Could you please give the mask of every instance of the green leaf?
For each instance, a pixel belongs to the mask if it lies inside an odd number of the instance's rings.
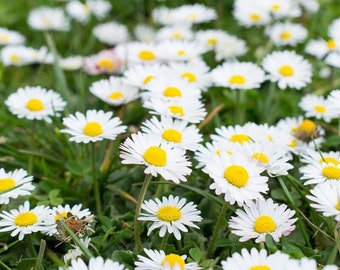
[[[21,270],[26,270],[33,269],[36,263],[36,258],[25,258],[21,260],[19,260],[21,261],[17,264],[16,269]]]
[[[49,196],[50,199],[56,198],[60,193],[60,190],[58,189],[54,189],[50,191],[48,196]]]
[[[278,248],[275,242],[270,234],[267,234],[265,237],[265,242],[267,247],[271,253],[275,253],[278,249]]]
[[[192,257],[195,262],[199,262],[201,259],[203,254],[201,250],[202,249],[196,248],[191,248],[189,251],[190,256]]]
[[[111,258],[113,261],[117,261],[124,264],[129,265],[134,265],[134,263],[136,259],[134,255],[131,251],[119,250],[115,250],[117,251],[114,251],[111,257]]]

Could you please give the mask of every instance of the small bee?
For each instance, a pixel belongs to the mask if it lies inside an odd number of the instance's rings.
[[[94,219],[94,215],[86,216],[88,217],[83,217],[80,219],[75,215],[74,215],[70,212],[66,213],[66,218],[64,217],[57,211],[56,213],[58,217],[56,221],[57,225],[57,231],[59,232],[54,235],[57,239],[61,241],[60,243],[56,245],[56,247],[65,242],[69,242],[72,238],[64,228],[61,223],[62,222],[69,227],[69,228],[76,236],[81,237],[87,232],[94,233],[94,231],[89,225],[93,220]]]

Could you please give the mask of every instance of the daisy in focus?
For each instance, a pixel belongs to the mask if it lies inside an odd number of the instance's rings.
[[[272,199],[270,199],[263,201],[259,200],[255,201],[250,201],[249,204],[244,206],[242,211],[241,209],[236,210],[236,216],[233,216],[228,223],[232,233],[241,237],[238,241],[244,242],[254,238],[256,243],[264,242],[267,234],[270,234],[275,242],[278,242],[282,235],[287,236],[296,228],[294,224],[297,220],[297,218],[292,218],[295,214],[294,210],[287,209],[286,204],[281,204],[281,205],[274,203]]]
[[[166,255],[163,250],[158,251],[149,249],[144,249],[145,254],[146,253],[147,257],[141,255],[137,255],[138,261],[135,262],[135,270],[197,270],[202,269],[196,262],[186,263],[185,261],[187,257],[185,254],[181,256],[173,253]]]
[[[306,116],[309,117],[314,117],[317,119],[321,119],[325,121],[326,122],[330,122],[332,119],[337,118],[337,113],[336,111],[329,108],[327,100],[323,97],[310,94],[309,94],[302,96],[301,100],[298,105],[304,111]]]
[[[16,45],[24,43],[26,38],[20,33],[16,31],[10,30],[6,28],[0,27],[0,45]]]
[[[68,15],[72,18],[82,23],[87,23],[91,16],[92,15],[93,15],[98,19],[104,19],[110,11],[112,7],[110,2],[109,1],[101,0],[88,0],[84,3],[81,2],[77,0],[73,0],[68,2],[65,8]]]
[[[312,68],[309,62],[301,56],[297,54],[293,51],[275,51],[268,55],[263,59],[262,65],[265,71],[269,72],[268,79],[272,82],[277,82],[279,88],[282,90],[286,89],[288,87],[299,90],[304,87],[311,82],[312,78]]]
[[[240,253],[235,253],[231,256],[221,262],[223,270],[235,269],[240,270],[261,269],[280,270],[284,268],[290,260],[289,256],[278,251],[273,254],[267,254],[267,250],[263,249],[259,250],[259,252],[256,248],[252,248],[249,252],[247,249],[243,248]]]
[[[129,38],[129,33],[127,28],[125,25],[112,21],[95,26],[92,30],[93,35],[101,42],[109,45],[113,46],[117,44],[126,42]],[[116,33],[114,35],[110,34],[112,33]]]
[[[109,79],[103,79],[95,82],[91,85],[89,89],[91,93],[99,98],[103,101],[112,106],[119,106],[131,102],[139,97],[139,91],[137,87],[130,85],[126,84],[121,77],[110,76]]]
[[[114,140],[118,135],[125,132],[127,126],[121,125],[122,121],[117,117],[112,118],[113,114],[112,112],[105,112],[101,110],[89,110],[84,114],[78,112],[63,119],[63,123],[66,128],[61,130],[59,132],[70,134],[71,136],[69,140],[78,143],[86,143],[100,141],[104,139]]]
[[[120,156],[123,164],[138,164],[143,165],[146,167],[144,171],[145,174],[150,174],[155,177],[159,174],[166,180],[170,180],[178,184],[182,181],[187,181],[186,176],[190,175],[191,171],[190,167],[191,163],[185,155],[185,150],[179,148],[171,143],[165,142],[159,137],[153,134],[144,134],[139,132],[139,133],[130,135],[132,136],[126,139],[120,146],[121,151]]]
[[[88,264],[85,263],[82,258],[80,258],[71,261],[71,266],[65,267],[67,268],[61,267],[60,266],[59,270],[65,270],[63,269],[72,270],[127,270],[127,268],[123,265],[117,262],[115,262],[109,259],[104,260],[104,258],[100,257],[93,257],[89,260]]]
[[[162,138],[165,142],[173,143],[180,148],[187,150],[195,151],[199,147],[199,143],[203,140],[201,135],[197,127],[193,125],[188,125],[188,122],[166,116],[162,116],[160,120],[156,117],[152,117],[151,119],[144,122],[141,130],[145,133],[152,133]]]
[[[6,172],[3,168],[0,168],[0,192],[3,194],[0,194],[0,204],[9,204],[10,198],[15,199],[20,196],[30,195],[31,191],[35,189],[35,186],[32,186],[33,176],[28,176],[27,170],[21,169],[17,169],[13,171]]]
[[[51,116],[58,116],[60,111],[62,111],[66,105],[66,103],[59,94],[52,90],[48,90],[38,86],[30,87],[32,86],[26,86],[25,88],[20,88],[14,93],[9,96],[5,101],[5,103],[12,114],[16,115],[19,119],[24,118],[30,120],[44,120],[47,122],[51,123]]]
[[[317,210],[315,211],[321,212],[326,217],[334,217],[335,221],[340,221],[340,185],[338,181],[329,181],[322,183],[318,184],[310,191],[311,195],[305,196],[311,201],[310,206]]]
[[[21,241],[27,234],[31,234],[36,232],[40,232],[44,233],[50,230],[51,225],[45,221],[49,221],[49,211],[48,207],[44,206],[37,206],[31,209],[28,200],[24,204],[19,206],[18,209],[13,209],[9,211],[2,211],[0,215],[0,232],[7,232],[11,231],[11,237],[14,237],[18,235],[18,239]]]
[[[174,197],[170,194],[169,198],[163,196],[161,200],[157,198],[154,200],[144,201],[142,205],[142,209],[146,212],[142,212],[138,220],[154,222],[149,228],[147,235],[149,235],[154,230],[159,228],[159,236],[164,237],[166,233],[173,234],[177,240],[181,240],[181,232],[189,232],[187,227],[200,228],[193,223],[202,221],[202,218],[200,215],[201,211],[197,210],[197,206],[191,202],[187,203],[185,198],[180,199],[178,196]]]

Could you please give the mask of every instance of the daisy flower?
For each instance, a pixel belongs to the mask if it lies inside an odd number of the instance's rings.
[[[215,58],[217,61],[224,60],[230,60],[243,55],[247,53],[248,49],[248,48],[245,41],[234,36],[229,35],[222,38],[216,43],[215,50]]]
[[[256,65],[250,62],[228,62],[219,66],[212,71],[211,75],[213,81],[215,85],[220,86],[227,87],[234,90],[238,90],[259,88],[261,84],[265,79],[265,75],[262,69]]]
[[[143,165],[146,167],[144,171],[145,174],[150,174],[155,177],[159,174],[166,180],[170,180],[176,183],[180,183],[182,181],[187,181],[186,176],[190,175],[191,171],[190,167],[191,163],[185,155],[185,150],[178,148],[174,144],[165,142],[159,137],[153,134],[144,134],[139,132],[136,134],[132,134],[131,138],[127,138],[120,146],[121,151],[120,156],[123,164],[138,164]]]
[[[269,10],[265,7],[262,1],[244,0],[237,0],[234,2],[233,15],[240,25],[241,25],[248,28],[254,26],[260,26],[267,25],[271,22],[272,18],[271,18]]]
[[[71,136],[69,140],[78,143],[86,143],[100,141],[104,139],[114,140],[118,135],[125,132],[127,126],[121,125],[122,121],[117,117],[112,118],[113,114],[112,112],[105,112],[102,110],[89,110],[84,114],[78,112],[63,119],[63,124],[67,127],[59,132],[70,134]]]
[[[327,55],[329,54],[330,55],[340,50],[340,40],[338,41],[335,40],[331,38],[327,40],[320,38],[316,39],[313,39],[308,42],[305,48],[305,52],[308,54],[312,55],[318,59],[322,59],[323,58]]]
[[[296,211],[288,209],[285,204],[281,204],[281,205],[274,203],[272,199],[269,199],[264,201],[259,200],[255,201],[250,201],[248,205],[243,206],[243,210],[240,209],[236,210],[236,216],[233,216],[228,223],[232,233],[241,237],[238,241],[244,242],[254,238],[256,243],[264,242],[267,234],[270,234],[275,242],[278,242],[282,235],[287,236],[296,228],[294,224],[297,220],[297,218],[292,218]]]
[[[153,98],[145,101],[143,105],[145,108],[150,109],[150,113],[152,114],[169,116],[186,121],[190,123],[198,123],[203,120],[207,113],[202,102],[198,99],[182,99],[184,98],[173,100],[175,99],[169,100],[165,100],[157,98]]]
[[[67,4],[65,8],[68,15],[72,18],[82,23],[86,23],[89,19],[92,14],[98,19],[102,19],[106,17],[112,7],[109,1],[101,0],[88,0],[84,3],[81,2],[77,0],[73,0],[68,3]]]
[[[127,270],[127,268],[123,265],[117,262],[115,262],[109,259],[104,260],[103,258],[99,256],[100,257],[91,257],[87,265],[82,258],[80,258],[71,261],[71,265],[66,268],[67,270],[103,270]],[[58,269],[62,270],[66,269],[62,267],[61,267]]]
[[[198,147],[200,142],[203,140],[201,135],[197,127],[193,125],[188,125],[188,122],[182,120],[174,119],[168,116],[163,116],[160,120],[156,117],[152,117],[151,119],[144,122],[141,130],[146,133],[152,133],[160,137],[167,142],[173,143],[180,148],[187,150],[195,151]]]
[[[68,249],[67,253],[63,256],[65,264],[67,264],[71,261],[76,259],[84,254],[82,250],[76,245],[75,244],[71,244],[71,246],[74,248]],[[90,244],[91,238],[87,237],[83,238],[79,238],[79,240],[85,248],[88,248],[89,244]]]
[[[318,162],[323,163],[321,162],[331,163],[336,164],[334,165],[340,164],[340,152],[338,151],[332,151],[328,152],[318,151],[315,149],[311,149],[308,149],[302,153],[301,154],[300,160],[302,163],[309,164],[316,162]]]
[[[303,42],[306,38],[308,33],[305,27],[302,26],[302,25],[289,22],[285,22],[283,23],[277,23],[273,25],[266,28],[265,33],[273,42],[275,45],[280,46],[285,46],[287,45],[294,46],[298,44]]]
[[[164,6],[162,6],[153,9],[151,15],[154,22],[163,25],[172,25],[176,24],[176,22],[174,16],[174,9],[169,8]]]
[[[168,198],[163,196],[161,200],[157,198],[154,200],[144,201],[142,205],[142,209],[146,212],[142,212],[138,220],[148,221],[152,221],[154,223],[149,227],[147,235],[149,235],[154,230],[160,228],[159,235],[160,237],[164,237],[166,233],[173,234],[177,240],[181,240],[181,232],[189,232],[187,227],[200,228],[193,222],[200,222],[202,219],[200,215],[201,211],[197,210],[197,206],[191,202],[187,203],[185,198],[180,199],[178,196],[174,197],[171,194]]]
[[[299,178],[302,180],[308,180],[303,183],[306,185],[313,184],[317,184],[325,182],[327,182],[330,180],[339,180],[340,178],[340,162],[335,159],[322,159],[321,157],[321,160],[315,161],[308,164],[304,166],[300,167],[299,171],[303,175]]]
[[[195,40],[199,41],[200,43],[204,44],[210,48],[210,49],[214,49],[215,48],[217,43],[218,43],[223,39],[230,36],[227,32],[221,30],[215,29],[210,29],[206,30],[200,30],[195,33]]]
[[[323,183],[318,184],[309,192],[313,195],[307,195],[306,197],[313,202],[309,205],[318,211],[322,213],[325,217],[333,216],[336,221],[340,221],[340,185],[338,181],[328,181]]]
[[[328,54],[324,60],[326,64],[333,67],[340,68],[340,50],[339,52],[335,52]]]
[[[254,162],[241,155],[231,155],[223,151],[215,158],[206,161],[203,171],[212,178],[213,182],[210,186],[210,189],[215,190],[216,195],[224,194],[224,199],[232,205],[236,203],[240,206],[244,204],[249,204],[252,200],[263,199],[262,193],[266,193],[268,190],[268,177],[259,175],[265,170]]]
[[[297,3],[305,10],[312,13],[316,13],[319,9],[320,8],[320,4],[319,4],[318,0],[311,0],[307,1],[301,0],[296,0]]]
[[[297,54],[293,51],[276,51],[266,56],[263,60],[262,65],[265,71],[269,72],[268,79],[272,82],[277,82],[280,89],[285,89],[288,87],[299,90],[304,87],[311,82],[312,76],[312,69],[310,63],[301,56]]]
[[[267,254],[267,252],[264,248],[258,251],[256,248],[252,248],[249,252],[247,249],[243,248],[240,253],[235,253],[231,256],[221,262],[223,270],[236,269],[238,270],[263,269],[280,270],[284,268],[286,264],[290,261],[289,256],[278,251],[273,254]]]
[[[62,99],[60,95],[52,90],[48,90],[38,86],[30,87],[32,86],[26,86],[23,88],[19,88],[16,92],[12,94],[6,99],[5,103],[12,114],[16,115],[19,119],[24,118],[31,120],[44,120],[50,123],[51,119],[50,117],[55,115],[59,116],[58,112],[62,111],[66,105],[66,102]]]
[[[188,25],[202,23],[214,20],[217,18],[217,14],[215,10],[209,7],[207,7],[201,4],[196,3],[196,4],[189,5],[189,4],[181,6],[173,10],[173,18],[176,23],[181,25],[186,24],[190,24]]]
[[[155,30],[151,27],[149,25],[143,24],[140,23],[135,26],[133,30],[134,35],[137,41],[144,42],[153,42],[155,39]]]
[[[88,73],[88,74],[95,75],[105,73],[109,74],[121,72],[123,67],[122,62],[123,64],[122,59],[120,59],[117,55],[115,50],[111,49],[107,50],[104,50],[94,55],[90,55],[90,56],[84,58],[84,71]]]
[[[30,203],[25,200],[24,204],[19,206],[18,209],[13,209],[9,211],[11,212],[3,211],[0,214],[0,232],[5,232],[12,231],[10,235],[14,237],[19,234],[18,238],[21,242],[25,235],[30,234],[36,232],[47,232],[50,228],[51,224],[45,222],[49,219],[49,211],[48,207],[44,206],[37,206],[31,209],[30,208]]]
[[[187,257],[185,254],[181,256],[173,253],[166,255],[163,250],[158,251],[149,249],[144,249],[145,254],[146,253],[147,257],[141,255],[137,255],[138,261],[135,262],[135,270],[197,270],[202,269],[196,262],[186,263],[185,261]]]
[[[333,20],[330,24],[328,28],[328,35],[332,38],[338,40],[340,39],[340,35],[338,30],[340,26],[340,18],[336,18],[338,19]]]
[[[36,189],[32,184],[33,176],[28,176],[27,172],[23,169],[17,169],[13,171],[6,172],[3,168],[0,168],[0,192],[3,194],[0,194],[0,204],[8,204],[10,199],[11,198],[15,199],[20,196],[30,195],[32,190]]]
[[[0,45],[16,45],[21,44],[25,42],[25,37],[20,33],[16,31],[10,30],[6,28],[0,27]]]
[[[326,102],[330,111],[338,118],[340,117],[340,106],[339,108],[340,100],[340,91],[339,89],[335,89],[330,92],[326,99]]]
[[[297,0],[263,0],[263,5],[268,9],[272,16],[276,19],[283,18],[298,17],[302,14],[301,9],[295,2]]]
[[[167,26],[160,29],[159,29],[155,35],[155,40],[159,41],[170,40],[190,40],[193,38],[194,34],[190,27],[177,25],[175,26]]]
[[[71,56],[64,58],[59,59],[59,64],[62,69],[70,71],[73,71],[81,69],[83,66],[83,57],[79,55],[73,55],[75,56]]]
[[[94,82],[90,87],[90,92],[105,102],[112,106],[119,106],[131,102],[139,97],[139,91],[137,87],[126,84],[122,78],[118,77],[110,76],[109,79],[104,79]]]
[[[337,113],[333,110],[329,110],[328,106],[327,101],[324,97],[311,94],[306,94],[308,95],[303,96],[301,100],[298,105],[304,111],[306,116],[309,117],[314,117],[317,119],[322,119],[327,122],[329,122],[333,119],[338,117]]]
[[[111,22],[105,23],[98,25],[92,29],[92,32],[95,37],[101,42],[112,46],[117,44],[126,42],[129,38],[128,28],[124,25],[113,21]],[[110,34],[112,33],[116,33],[114,35]]]
[[[47,30],[64,31],[68,31],[70,28],[70,24],[69,19],[61,8],[54,8],[46,7],[42,6],[44,7],[39,7],[30,11],[28,17],[28,24],[32,29],[45,31]]]

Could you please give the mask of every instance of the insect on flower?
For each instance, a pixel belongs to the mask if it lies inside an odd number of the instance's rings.
[[[75,215],[74,216],[71,212],[67,212],[66,217],[65,217],[57,211],[56,213],[58,218],[56,221],[57,225],[57,231],[59,232],[54,235],[57,239],[61,241],[60,243],[56,245],[56,247],[65,242],[69,242],[72,238],[64,227],[61,223],[64,222],[64,223],[75,235],[79,237],[83,237],[86,232],[94,233],[95,232],[89,225],[93,220],[94,219],[94,215],[85,216],[80,219]]]

